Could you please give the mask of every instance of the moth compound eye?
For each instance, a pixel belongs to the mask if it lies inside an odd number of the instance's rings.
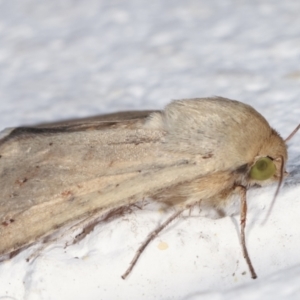
[[[267,157],[263,157],[263,158],[258,159],[254,166],[251,168],[250,172],[250,176],[252,179],[261,180],[265,180],[270,178],[274,175],[276,171],[276,167],[272,160],[271,159]]]

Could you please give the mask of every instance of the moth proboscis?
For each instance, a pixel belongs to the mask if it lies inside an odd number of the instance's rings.
[[[248,254],[245,241],[245,233],[247,206],[246,190],[255,185],[261,186],[274,182],[278,183],[275,198],[278,193],[284,176],[287,157],[286,141],[297,131],[299,127],[284,141],[275,130],[271,128],[265,118],[250,106],[240,102],[219,97],[172,101],[163,111],[122,112],[88,119],[53,123],[29,127],[21,127],[3,131],[0,143],[0,216],[1,220],[0,233],[0,255],[4,256],[19,250],[52,233],[69,223],[87,219],[93,214],[135,203],[144,197],[148,197],[175,207],[176,212],[158,228],[152,232],[138,250],[123,278],[129,274],[143,250],[147,245],[160,231],[185,210],[199,204],[202,209],[214,210],[220,217],[228,214],[227,207],[237,195],[240,199],[241,227],[241,241],[243,253],[253,279],[257,277]]]

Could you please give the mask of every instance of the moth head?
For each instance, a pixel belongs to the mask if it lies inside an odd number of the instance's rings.
[[[287,173],[285,169],[287,158],[287,147],[284,140],[282,139],[276,131],[272,130],[272,133],[269,138],[265,140],[257,155],[249,166],[249,170],[248,175],[249,185],[257,185],[262,186],[277,182],[279,188],[284,178]]]
[[[291,134],[284,140],[281,138],[277,132],[273,130],[270,139],[266,144],[262,151],[269,149],[270,155],[259,157],[257,157],[253,165],[251,166],[249,174],[250,179],[254,181],[260,181],[264,183],[268,183],[270,181],[277,180],[278,182],[277,188],[270,206],[265,219],[263,223],[266,222],[271,212],[283,181],[284,176],[288,175],[285,169],[285,165],[287,158],[287,149],[286,142],[290,140],[300,128],[300,123]]]
[[[250,169],[248,174],[248,178],[251,182],[251,185],[255,184],[262,185],[268,184],[274,182],[274,181],[281,182],[283,178],[287,173],[285,169],[287,158],[287,147],[285,142],[274,129],[273,131],[272,129],[270,137],[264,141],[261,146],[256,156],[251,164],[249,165]]]

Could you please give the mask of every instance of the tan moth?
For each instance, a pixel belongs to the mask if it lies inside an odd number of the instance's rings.
[[[155,201],[160,201],[175,207],[176,212],[158,228],[152,232],[138,250],[123,278],[129,274],[143,250],[147,245],[160,231],[185,210],[199,204],[204,209],[214,209],[220,217],[226,215],[226,206],[238,196],[241,204],[241,243],[244,256],[248,264],[252,278],[257,278],[245,245],[245,230],[247,208],[246,191],[252,186],[278,182],[277,194],[284,175],[287,158],[287,148],[285,142],[260,114],[250,106],[240,102],[219,97],[173,101],[162,111],[123,112],[88,119],[12,129],[3,132],[0,144],[0,255],[4,257],[27,246],[59,229],[70,222],[85,220],[96,214],[134,203],[144,197],[150,197]]]

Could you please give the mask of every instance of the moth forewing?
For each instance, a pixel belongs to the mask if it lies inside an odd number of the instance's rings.
[[[94,125],[88,129],[80,130],[68,127],[30,128],[20,128],[13,131],[1,141],[1,171],[0,175],[1,199],[0,213],[2,224],[0,231],[1,238],[0,253],[5,254],[22,247],[49,233],[70,221],[82,218],[89,212],[131,203],[146,195],[150,196],[165,188],[185,181],[189,181],[203,173],[199,165],[203,165],[200,157],[189,155],[183,156],[175,152],[170,153],[163,149],[160,141],[164,135],[164,131],[140,128],[140,119],[117,122],[99,121],[99,126]]]
[[[285,143],[261,115],[248,105],[235,101],[217,97],[175,101],[168,105],[164,111],[148,112],[129,112],[109,115],[82,121],[61,122],[11,130],[0,141],[0,188],[2,192],[0,198],[0,254],[6,254],[23,247],[75,220],[81,220],[97,212],[133,203],[144,197],[150,197],[176,207],[176,214],[151,234],[142,246],[124,277],[128,275],[145,246],[172,220],[184,210],[199,204],[204,208],[213,209],[221,216],[226,214],[226,209],[237,186],[242,186],[245,190],[253,184],[276,180],[277,165],[273,166],[271,161],[281,156],[285,162],[287,157]],[[242,236],[245,225],[245,212],[242,224]]]

